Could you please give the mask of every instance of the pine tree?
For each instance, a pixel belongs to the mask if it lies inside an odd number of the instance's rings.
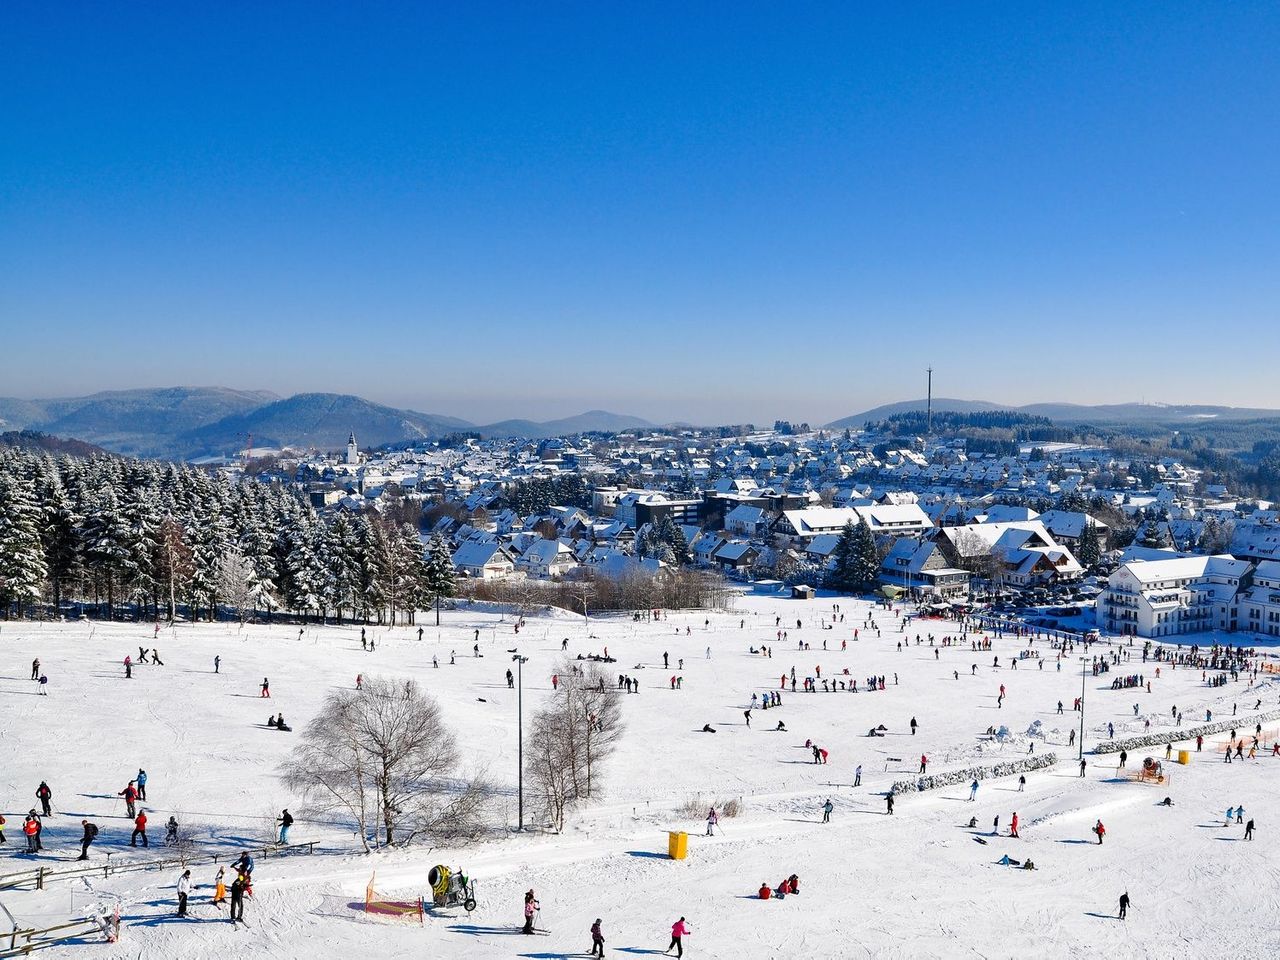
[[[16,605],[21,617],[24,604],[32,604],[39,600],[48,571],[40,535],[40,510],[30,483],[0,471],[0,608],[7,617],[10,607]]]
[[[879,554],[874,537],[865,519],[861,519],[854,531],[854,563],[853,570],[856,589],[864,591],[871,588],[878,580],[880,564]]]
[[[1087,521],[1078,543],[1076,553],[1078,561],[1087,570],[1095,570],[1101,562],[1101,547],[1095,524],[1091,521]]]
[[[432,538],[428,547],[426,582],[428,592],[435,605],[437,627],[440,622],[440,600],[454,596],[456,589],[456,575],[449,544],[437,533]]]
[[[847,521],[831,554],[825,585],[830,589],[845,593],[855,592],[858,584],[858,553],[857,536],[852,521]]]

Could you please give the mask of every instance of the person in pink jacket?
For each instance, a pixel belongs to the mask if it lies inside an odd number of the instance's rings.
[[[683,915],[672,927],[671,940],[671,945],[663,952],[668,955],[672,949],[676,950],[676,957],[682,957],[682,937],[690,932]]]

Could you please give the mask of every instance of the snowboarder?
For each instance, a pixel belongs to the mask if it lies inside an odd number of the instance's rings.
[[[1119,898],[1119,906],[1118,919],[1122,920],[1126,918],[1128,908],[1130,904],[1130,899],[1126,890]]]
[[[672,949],[676,949],[676,957],[682,957],[682,938],[691,932],[688,927],[686,920],[683,916],[676,922],[672,925],[671,942],[669,946],[663,953],[668,955]]]
[[[177,915],[184,918],[187,914],[187,903],[191,888],[191,872],[188,868],[182,874],[177,884],[177,890],[178,904]]]
[[[829,798],[825,802],[822,808],[823,812],[823,823],[830,823],[830,816],[834,808],[832,803]]]
[[[277,821],[280,825],[279,842],[282,846],[288,843],[288,832],[294,821],[294,819],[286,807]]]
[[[596,918],[590,929],[592,940],[591,956],[596,957],[603,958],[604,954],[604,944],[605,942],[602,931],[602,919]]]
[[[36,792],[36,796],[41,802],[43,816],[51,816],[51,790],[45,781],[42,780]]]
[[[83,832],[81,842],[81,853],[77,860],[88,860],[88,849],[97,837],[98,833],[98,827],[86,819],[81,821]]]

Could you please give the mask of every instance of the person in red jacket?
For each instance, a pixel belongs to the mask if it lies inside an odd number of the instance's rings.
[[[771,898],[772,894],[771,888],[769,887],[767,883],[762,883],[758,893],[759,899],[763,900],[767,900]]]
[[[1019,821],[1017,813],[1015,811],[1012,816],[1010,831],[1010,836],[1013,838],[1019,838],[1018,829]]]
[[[140,835],[143,847],[149,847],[149,843],[146,831],[147,817],[145,811],[141,811],[135,818],[135,828],[131,837],[131,846],[136,846]]]
[[[1105,826],[1099,818],[1094,828],[1094,831],[1097,837],[1099,846],[1103,843],[1103,839],[1106,832]]]
[[[127,816],[133,819],[136,815],[136,802],[138,798],[138,792],[135,785],[135,782],[131,780],[125,789],[117,794],[124,797],[126,805]]]

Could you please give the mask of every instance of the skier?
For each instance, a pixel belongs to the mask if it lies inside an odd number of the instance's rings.
[[[177,884],[177,891],[178,903],[177,916],[184,917],[187,915],[187,903],[191,887],[191,872],[188,868],[182,874]]]
[[[862,766],[859,764],[855,770],[855,779],[854,786],[857,787],[861,785]]]
[[[1127,760],[1127,751],[1123,750],[1119,753],[1119,768],[1124,768]]]
[[[714,828],[718,824],[719,816],[713,805],[709,811],[707,818],[707,827],[706,836],[713,836]]]
[[[270,698],[269,682],[268,678],[264,677],[260,690],[260,698]]]
[[[1119,898],[1119,906],[1118,919],[1122,920],[1126,918],[1128,908],[1130,904],[1130,899],[1126,890]]]
[[[38,680],[40,674],[39,670],[40,666],[40,660],[37,658],[32,661],[32,671],[31,678],[33,681]]]
[[[669,946],[663,953],[668,955],[672,949],[676,949],[676,957],[682,957],[682,938],[691,932],[688,927],[685,918],[682,916],[677,922],[672,925],[671,942]]]
[[[138,799],[138,793],[134,781],[131,780],[124,790],[117,794],[125,798],[127,816],[133,819],[136,815],[136,802]]]
[[[146,791],[146,786],[148,778],[145,770],[140,768],[136,780],[138,795],[138,799],[145,802],[147,800]]]
[[[25,818],[23,826],[23,831],[27,841],[27,853],[33,854],[39,851],[39,823],[33,812]]]
[[[913,716],[910,721],[909,725],[913,736],[916,735],[917,727],[918,726],[916,718]]]
[[[825,802],[822,808],[823,812],[823,823],[830,823],[830,816],[834,808],[832,803],[829,798]]]
[[[1024,792],[1026,781],[1025,775],[1019,775],[1019,781],[1018,792]]]
[[[1087,761],[1082,758],[1079,762],[1080,778],[1084,778],[1086,774]]]
[[[970,793],[969,802],[974,802],[980,785],[976,779],[972,781],[970,788]]]
[[[51,790],[45,781],[42,780],[36,792],[36,797],[41,801],[43,816],[51,816]]]
[[[135,818],[135,828],[131,836],[131,841],[130,846],[136,846],[140,835],[144,848],[150,846],[146,832],[147,818],[145,811],[141,811]]]
[[[215,654],[214,660],[215,674],[218,674],[220,671],[220,656]]]
[[[604,954],[604,944],[605,942],[602,931],[602,921],[597,917],[590,930],[592,941],[591,957],[596,957],[603,958]]]
[[[1019,820],[1017,813],[1014,812],[1011,819],[1010,834],[1011,838],[1019,838],[1018,830]]]
[[[535,890],[531,889],[525,893],[524,904],[524,925],[521,932],[527,935],[532,935],[534,931],[534,922],[536,913],[540,909],[540,905],[535,896]]]
[[[294,819],[286,807],[276,822],[280,823],[279,843],[283,845],[288,843],[288,832],[294,821]]]
[[[1100,819],[1099,819],[1093,829],[1097,837],[1099,846],[1103,843],[1103,839],[1105,835],[1106,831],[1105,827]]]
[[[166,845],[177,845],[179,837],[178,836],[179,826],[175,816],[170,816],[166,826],[166,833],[164,841]]]
[[[927,769],[927,765],[928,761],[927,756],[922,754],[920,760],[919,774],[925,774]]]
[[[511,670],[507,668],[506,674],[506,678],[507,684],[509,689],[514,689],[514,676]]]
[[[1247,822],[1245,827],[1244,840],[1252,840],[1252,836],[1254,831],[1254,821],[1251,817]]]
[[[750,727],[751,712],[749,708],[748,710],[744,711],[744,715],[746,722],[746,726]]]
[[[131,657],[127,655],[123,662],[125,669],[125,673],[126,679],[130,679],[132,676],[132,661]]]
[[[222,905],[226,900],[225,867],[220,866],[215,877],[215,892],[212,900],[212,904],[220,909]]]
[[[98,827],[86,819],[82,821],[83,834],[81,841],[81,853],[77,860],[88,860],[88,849],[98,835]]]
[[[894,798],[892,793],[888,793],[886,797],[887,810],[886,811],[887,815],[893,815],[894,803]]]
[[[231,885],[230,920],[234,923],[243,920],[243,897],[246,886],[246,881],[244,875],[238,875]]]

